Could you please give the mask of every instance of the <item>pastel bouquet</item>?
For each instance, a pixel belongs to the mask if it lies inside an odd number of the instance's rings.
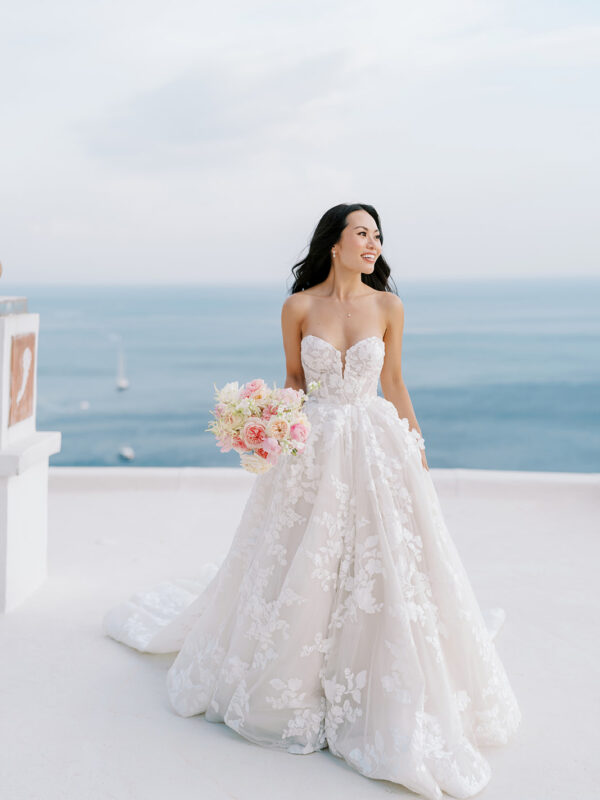
[[[296,455],[304,450],[310,431],[310,422],[302,410],[308,396],[319,384],[315,381],[310,382],[307,392],[290,388],[268,387],[262,379],[256,379],[241,385],[236,382],[230,382],[220,389],[215,386],[215,409],[210,413],[214,416],[207,429],[215,435],[217,445],[223,453],[233,449],[240,454],[241,466],[248,471],[256,474],[266,472],[275,464],[281,454]]]

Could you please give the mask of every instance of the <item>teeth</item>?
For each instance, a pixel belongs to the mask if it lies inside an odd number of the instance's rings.
[[[363,254],[362,257],[367,260],[374,261],[375,258],[374,255],[371,255]]]

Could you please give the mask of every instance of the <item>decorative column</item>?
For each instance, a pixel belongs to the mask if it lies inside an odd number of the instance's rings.
[[[8,612],[15,608],[43,583],[47,575],[47,501],[49,456],[60,451],[61,432],[40,432],[36,430],[37,370],[37,348],[39,325],[39,314],[27,313],[27,300],[23,297],[6,297],[0,295],[0,612]]]

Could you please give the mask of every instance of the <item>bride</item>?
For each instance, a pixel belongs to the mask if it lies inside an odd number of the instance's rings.
[[[490,779],[490,767],[479,746],[506,744],[519,725],[521,713],[493,641],[504,615],[501,608],[486,622],[443,517],[426,458],[423,439],[401,371],[403,303],[389,286],[390,270],[382,254],[383,238],[378,214],[371,205],[342,203],[326,212],[315,229],[306,258],[293,266],[294,287],[282,308],[282,329],[287,371],[286,387],[303,390],[311,380],[320,382],[303,407],[312,427],[305,450],[299,456],[282,456],[272,469],[256,477],[229,551],[221,565],[199,564],[198,578],[165,583],[137,593],[105,614],[104,633],[143,652],[177,654],[167,674],[167,692],[174,710],[181,716],[204,714],[208,721],[223,722],[254,743],[303,755],[326,747],[365,776],[396,782],[428,798],[468,798],[480,792]]]

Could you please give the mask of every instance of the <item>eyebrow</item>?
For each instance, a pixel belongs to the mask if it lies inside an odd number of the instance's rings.
[[[365,228],[363,229],[367,230],[369,229],[365,226],[360,225],[358,226],[354,226],[354,229],[359,228]],[[378,232],[380,232],[379,229],[375,228],[374,230]]]

